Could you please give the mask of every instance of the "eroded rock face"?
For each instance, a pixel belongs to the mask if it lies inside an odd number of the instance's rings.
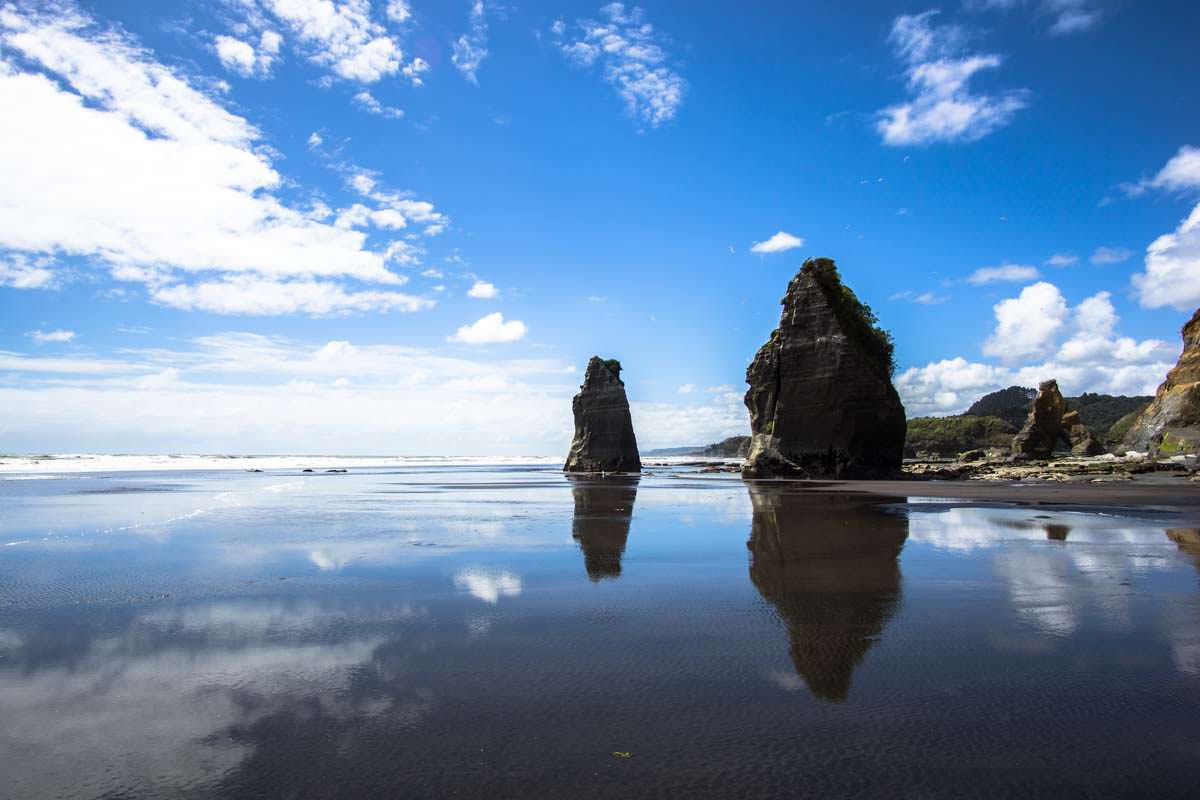
[[[1066,414],[1067,405],[1058,387],[1056,380],[1049,380],[1040,384],[1032,407],[1024,425],[1013,439],[1012,447],[1014,457],[1021,458],[1046,459],[1051,457],[1059,441],[1064,435],[1063,419]],[[1074,418],[1078,424],[1078,414]]]
[[[590,359],[580,391],[573,399],[575,433],[564,468],[568,472],[596,473],[603,472],[640,472],[641,464],[624,385],[620,378],[620,362],[595,356]]]
[[[884,512],[879,505],[899,498],[870,498],[859,495],[816,494],[788,485],[751,484],[749,491],[754,510],[748,547],[751,553],[750,578],[763,597],[775,607],[788,632],[790,656],[796,671],[816,698],[843,702],[849,695],[854,670],[880,638],[901,597],[902,581],[898,558],[908,534],[908,517]]]
[[[1200,453],[1200,308],[1182,329],[1183,351],[1175,367],[1168,373],[1165,381],[1159,386],[1154,399],[1135,421],[1125,439],[1125,445],[1128,449],[1148,451],[1153,457]]]
[[[809,259],[789,284],[779,325],[747,369],[745,403],[750,412],[752,439],[742,474],[747,477],[873,477],[899,472],[907,429],[904,409],[891,381],[891,344],[885,333],[875,327],[873,316],[842,283],[832,259]]]

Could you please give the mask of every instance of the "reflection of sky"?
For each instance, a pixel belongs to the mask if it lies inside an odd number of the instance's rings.
[[[1085,614],[1092,614],[1101,625],[1116,630],[1128,630],[1133,624],[1133,586],[1149,573],[1180,569],[1177,548],[1166,536],[1162,525],[1151,520],[1108,514],[1048,511],[1040,508],[948,507],[922,503],[909,512],[909,544],[986,560],[1005,588],[1012,607],[1025,623],[1043,632],[1061,636],[1075,632]]]
[[[0,752],[21,768],[4,788],[17,796],[122,792],[171,796],[217,777],[306,758],[305,725],[334,739],[330,752],[354,754],[369,736],[426,754],[427,736],[478,736],[485,745],[490,731],[469,721],[485,711],[508,748],[536,729],[534,767],[554,755],[557,740],[592,747],[596,725],[652,733],[685,708],[688,737],[746,709],[738,730],[767,732],[774,743],[825,715],[922,705],[930,692],[983,680],[1002,682],[1039,664],[1036,677],[1092,686],[1097,653],[1157,659],[1117,675],[1135,687],[1145,676],[1200,680],[1200,608],[1195,565],[1153,520],[927,501],[902,510],[910,532],[899,559],[899,601],[853,674],[853,690],[839,710],[813,711],[815,699],[789,659],[787,631],[748,576],[751,506],[743,483],[725,478],[645,476],[638,487],[619,577],[591,582],[574,531],[573,487],[555,470],[466,470],[304,476],[264,473],[147,475],[8,482],[0,486],[0,542],[21,541],[0,550]],[[802,588],[817,605],[842,590],[835,585]],[[262,752],[282,736],[294,750]],[[552,720],[537,719],[537,708],[555,708]],[[978,719],[981,708],[967,704],[962,713]]]

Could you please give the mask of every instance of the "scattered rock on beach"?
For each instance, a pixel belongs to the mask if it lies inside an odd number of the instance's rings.
[[[891,382],[892,348],[891,337],[877,326],[873,313],[841,281],[834,261],[821,258],[807,260],[787,288],[779,325],[747,368],[745,404],[750,411],[752,438],[743,473],[746,477],[875,477],[899,472],[907,429],[904,408]]]
[[[641,463],[624,384],[620,378],[621,366],[619,361],[593,356],[589,361],[580,391],[572,400],[575,426],[575,433],[564,468],[566,472],[598,473],[603,472],[641,472]]]

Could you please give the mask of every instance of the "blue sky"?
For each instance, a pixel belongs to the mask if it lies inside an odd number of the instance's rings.
[[[1179,353],[1178,329],[1200,302],[1200,98],[1195,86],[1200,9],[1193,3],[1139,4],[1098,0],[990,0],[921,4],[546,3],[228,0],[224,2],[0,4],[0,328],[0,451],[558,454],[571,438],[569,400],[592,353],[621,358],[642,446],[700,443],[747,430],[743,369],[776,322],[783,288],[806,257],[829,256],[897,338],[899,388],[911,416],[959,411],[986,390],[1057,377],[1066,391],[1152,392]]]

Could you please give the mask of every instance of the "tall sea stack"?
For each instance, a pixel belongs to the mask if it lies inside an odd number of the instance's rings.
[[[640,472],[641,464],[624,385],[620,378],[621,366],[618,360],[593,356],[589,361],[580,391],[573,399],[575,433],[564,468],[566,472],[597,473],[602,472]]]
[[[841,282],[835,263],[828,258],[808,259],[787,287],[780,323],[747,369],[745,403],[750,412],[752,440],[742,474],[746,477],[878,477],[899,472],[906,434],[905,411],[891,380],[893,366],[891,337],[876,325],[875,315]]]
[[[1183,351],[1175,367],[1167,374],[1166,379],[1159,387],[1154,399],[1135,421],[1125,439],[1125,446],[1130,449],[1148,451],[1152,457],[1200,453],[1200,308],[1182,328]]]

